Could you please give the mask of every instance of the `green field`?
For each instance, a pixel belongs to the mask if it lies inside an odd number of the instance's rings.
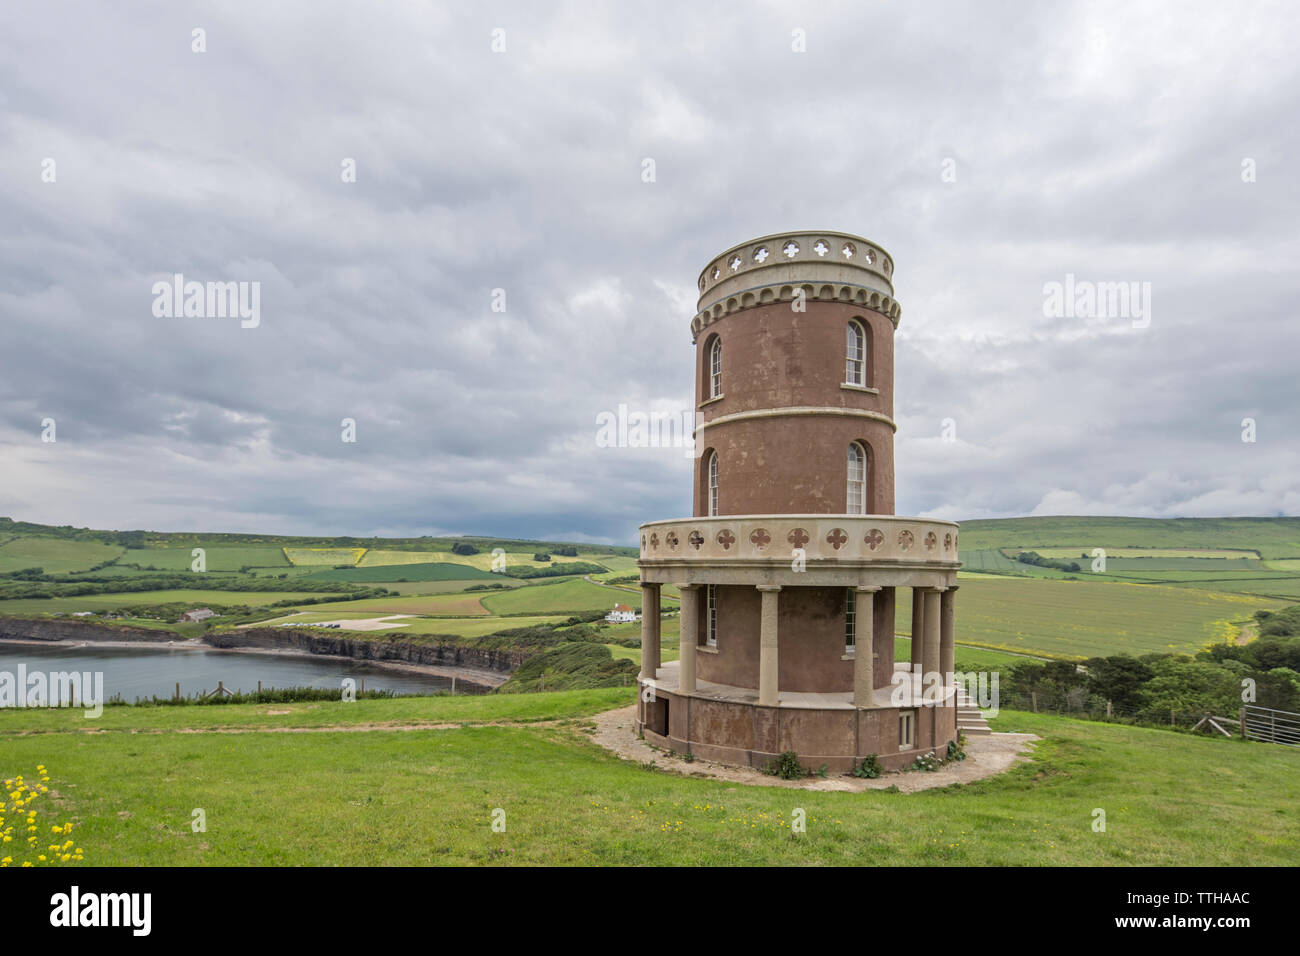
[[[1187,559],[1191,560],[1222,559],[1237,561],[1247,561],[1258,560],[1258,555],[1253,551],[1226,549],[1187,548],[1183,549],[1126,547],[1122,548],[1104,548],[1108,563],[1113,559]],[[1083,561],[1092,559],[1091,548],[1068,546],[1031,549],[1046,558]]]
[[[318,599],[323,595],[313,592],[289,591],[239,591],[185,589],[114,593],[42,599],[20,599],[0,601],[0,617],[13,616],[45,615],[58,612],[67,613],[134,606],[145,606],[173,603],[182,603],[200,607],[215,605],[222,606],[264,606],[282,600]]]
[[[350,565],[356,565],[366,552],[366,548],[296,548],[284,547],[283,554],[294,566],[303,567]]]
[[[362,566],[316,572],[310,575],[312,580],[319,580],[364,583],[380,583],[401,581],[412,582],[500,580],[505,576],[481,570],[470,565],[446,562]]]
[[[1081,658],[1127,653],[1194,653],[1208,643],[1237,635],[1256,609],[1277,609],[1287,602],[1238,594],[1161,586],[1089,581],[1062,581],[982,575],[960,577],[956,601],[956,641],[966,644],[1052,657]],[[902,632],[911,634],[911,592],[899,588],[896,610],[896,628]]]
[[[203,547],[206,571],[239,571],[242,567],[271,568],[286,571],[291,567],[282,549],[273,547],[242,547],[197,545]],[[119,560],[119,564],[173,571],[190,571],[194,559],[191,548],[145,548],[127,550]]]
[[[1206,549],[1231,549],[1257,552],[1264,558],[1300,558],[1300,518],[1281,517],[1259,518],[1185,518],[1163,519],[1097,517],[1036,517],[1026,518],[974,520],[961,522],[958,545],[962,553],[983,549],[1013,548],[1039,551],[1043,548],[1062,547],[1087,549],[1102,547],[1108,550],[1121,548]]]
[[[57,818],[71,821],[88,866],[543,864],[572,865],[1143,865],[1290,866],[1300,852],[1300,811],[1292,795],[1300,754],[1290,748],[1207,739],[1168,732],[1003,711],[994,729],[1040,734],[1031,762],[980,783],[910,794],[878,790],[856,793],[785,789],[655,772],[611,756],[580,734],[585,714],[634,699],[632,690],[286,705],[273,717],[265,705],[107,709],[92,737],[73,712],[0,714],[2,775],[29,774],[44,763],[58,793]],[[794,837],[788,826],[796,806],[806,812],[807,832]],[[191,832],[191,811],[204,809],[207,832]],[[460,725],[449,729],[381,729],[417,723]],[[1093,832],[1094,809],[1107,811],[1106,832]],[[567,715],[577,723],[545,727],[532,722]],[[492,831],[493,810],[505,811],[506,832]],[[276,733],[265,727],[314,727],[315,733]],[[264,728],[237,734],[213,732],[215,726]]]
[[[528,612],[554,613],[608,609],[619,603],[626,604],[639,612],[641,603],[639,594],[600,586],[580,579],[567,579],[557,583],[541,583],[507,592],[490,593],[482,599],[483,605],[494,614],[507,614]]]
[[[124,553],[125,549],[95,542],[33,537],[15,537],[0,545],[0,574],[40,566],[47,573],[66,573],[86,570],[98,564],[116,559]]]

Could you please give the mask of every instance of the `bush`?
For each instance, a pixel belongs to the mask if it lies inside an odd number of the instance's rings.
[[[551,555],[544,553],[535,553],[532,559],[536,562],[544,563],[552,561]]]
[[[451,549],[453,553],[458,555],[467,556],[478,554],[479,549],[467,543],[460,542],[453,545]]]
[[[808,775],[800,764],[797,753],[791,749],[777,756],[774,761],[770,761],[765,769],[765,773],[787,780],[795,780],[800,779]]]
[[[853,776],[860,778],[877,779],[883,774],[883,768],[878,759],[877,755],[873,753],[866,756],[859,764],[855,766],[852,772]]]
[[[943,762],[936,755],[934,751],[930,751],[922,755],[918,755],[910,766],[906,768],[909,771],[913,771],[934,772],[939,770]]]

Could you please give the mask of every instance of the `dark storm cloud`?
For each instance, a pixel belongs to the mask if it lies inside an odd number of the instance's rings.
[[[599,449],[594,440],[599,412],[685,408],[693,390],[689,324],[697,272],[718,251],[756,234],[819,227],[862,233],[886,245],[898,262],[898,510],[957,518],[1047,512],[1186,514],[1298,513],[1294,349],[1297,188],[1284,163],[1297,147],[1296,14],[1288,8],[1110,4],[657,6],[653,15],[617,5],[368,8],[316,3],[260,6],[43,4],[11,15],[0,59],[0,514],[100,526],[356,534],[461,532],[632,541],[638,522],[688,511],[691,462],[677,449]],[[260,281],[261,325],[243,330],[238,319],[154,317],[151,286],[176,272],[198,281]],[[1043,286],[1072,274],[1083,280],[1151,283],[1152,323],[1046,317]],[[1258,419],[1258,443],[1240,442],[1242,418]],[[58,443],[39,442],[42,418],[57,420]],[[207,53],[190,52],[193,28],[206,29]],[[340,442],[343,418],[356,420],[357,443]],[[506,52],[490,52],[491,30],[505,28]],[[356,160],[357,183],[340,181],[343,159]],[[44,158],[56,159],[57,182],[40,181]],[[806,31],[807,53],[791,52],[792,30]],[[641,182],[643,158],[656,160],[656,182]],[[1258,182],[1241,181],[1244,159],[1258,164]],[[493,289],[506,290],[506,312],[491,310]]]

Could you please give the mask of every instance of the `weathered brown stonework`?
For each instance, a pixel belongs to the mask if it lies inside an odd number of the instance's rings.
[[[902,311],[893,295],[893,259],[876,243],[842,233],[800,232],[753,239],[717,256],[699,276],[700,299],[691,330],[696,349],[697,458],[694,470],[693,517],[648,523],[640,528],[643,607],[655,607],[663,583],[682,587],[682,661],[661,667],[657,623],[645,614],[638,728],[653,742],[715,760],[760,767],[782,751],[795,750],[805,765],[844,771],[868,754],[877,754],[885,768],[899,769],[930,749],[942,752],[956,736],[956,702],[950,674],[935,678],[936,694],[922,694],[921,671],[951,666],[959,530],[952,522],[894,517],[894,333]],[[897,600],[914,600],[922,611],[915,616],[916,678],[894,664],[894,619]],[[864,495],[850,497],[849,462],[853,444],[865,453]],[[850,327],[861,331],[861,361],[848,368]],[[851,600],[855,609],[851,646],[848,611]],[[901,740],[910,720],[912,743]]]

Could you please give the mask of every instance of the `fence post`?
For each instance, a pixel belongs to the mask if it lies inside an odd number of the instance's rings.
[[[1239,720],[1242,739],[1244,740],[1248,739],[1246,732],[1246,707],[1243,705],[1239,710]]]
[[[1170,725],[1172,729],[1175,725],[1175,713],[1173,708],[1171,708],[1171,716]]]
[[[175,699],[180,699],[180,683],[176,681],[175,688]]]
[[[262,692],[262,681],[258,679],[258,683],[257,687],[259,696]]]
[[[1107,700],[1106,711],[1106,715],[1109,720],[1112,716],[1112,700]]]

